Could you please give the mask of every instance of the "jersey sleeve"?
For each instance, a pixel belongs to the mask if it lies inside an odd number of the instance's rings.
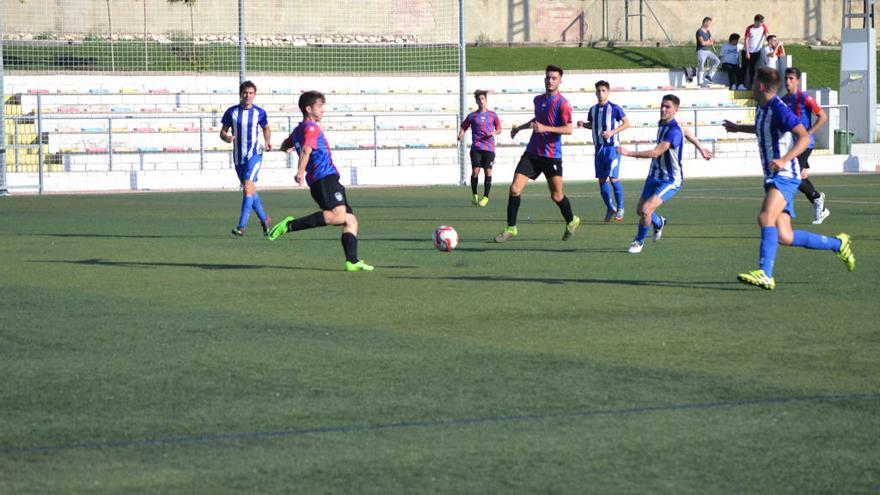
[[[780,124],[784,130],[789,132],[799,125],[803,125],[801,121],[786,105],[782,104],[777,112]]]
[[[665,135],[662,140],[670,143],[671,147],[675,147],[681,145],[683,141],[683,135],[680,127],[670,127],[669,131]]]
[[[814,115],[818,115],[822,110],[819,105],[813,97],[809,95],[805,95],[804,100],[805,107],[811,111]]]
[[[258,120],[258,124],[261,128],[265,128],[268,124],[268,119],[266,110],[260,109],[259,114]]]
[[[563,100],[560,104],[558,114],[562,124],[572,124],[572,109],[570,104],[567,100]]]
[[[232,127],[233,122],[232,121],[232,111],[234,107],[229,107],[225,112],[222,118],[221,119],[221,125],[224,127]]]
[[[626,118],[626,115],[623,109],[619,106],[615,104],[613,107],[613,113],[612,117],[618,122],[623,121],[624,118]]]
[[[500,119],[497,114],[494,114],[494,127],[496,130],[502,128],[501,120]]]
[[[307,146],[314,150],[318,148],[318,137],[320,133],[320,130],[317,125],[311,125],[306,127],[303,131],[303,147]]]
[[[470,117],[468,116],[461,122],[460,127],[460,129],[466,131],[470,126]]]

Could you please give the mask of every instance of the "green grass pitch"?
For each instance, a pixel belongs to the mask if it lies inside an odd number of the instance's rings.
[[[845,230],[853,236],[858,268],[851,274],[832,253],[780,247],[776,270],[777,290],[769,292],[737,284],[735,274],[755,267],[758,248],[757,212],[762,197],[761,178],[686,180],[683,191],[659,211],[671,219],[662,240],[634,256],[625,252],[635,230],[634,204],[642,182],[625,181],[629,215],[623,224],[605,225],[595,182],[568,183],[565,188],[584,223],[572,241],[562,243],[563,222],[543,183],[530,183],[524,195],[517,238],[501,246],[489,241],[504,227],[507,177],[499,177],[486,208],[470,206],[469,189],[448,187],[350,189],[350,199],[361,221],[360,254],[377,269],[372,273],[344,273],[339,228],[321,228],[265,241],[253,217],[246,238],[230,236],[240,202],[237,192],[0,197],[0,493],[207,493],[878,493],[880,477],[880,175],[814,177],[833,214],[822,226],[810,226],[811,210],[799,195],[797,227],[829,235]],[[306,189],[263,191],[263,203],[275,220],[316,210]],[[452,254],[436,252],[429,234],[439,224],[454,225],[462,238]]]

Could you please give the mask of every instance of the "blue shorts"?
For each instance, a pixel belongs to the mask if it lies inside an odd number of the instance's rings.
[[[247,180],[251,180],[253,182],[257,182],[258,178],[258,174],[261,167],[262,159],[262,154],[255,154],[244,164],[237,165],[235,168],[237,176],[242,184]]]
[[[791,179],[779,176],[775,177],[766,178],[764,184],[765,192],[772,188],[776,189],[782,194],[785,199],[786,203],[785,207],[783,211],[787,212],[791,218],[795,218],[795,214],[794,201],[801,181],[797,179]]]
[[[605,145],[596,149],[594,159],[595,173],[596,179],[601,179],[610,177],[616,179],[619,177],[619,168],[621,157],[614,146],[610,145]]]
[[[666,202],[679,192],[681,184],[676,185],[674,181],[662,181],[655,179],[652,177],[647,177],[641,196],[642,199],[647,200],[655,195],[659,196],[664,203]]]

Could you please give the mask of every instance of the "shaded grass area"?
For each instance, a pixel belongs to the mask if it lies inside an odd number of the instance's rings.
[[[228,235],[240,205],[237,193],[206,193],[4,198],[0,203],[0,397],[4,420],[0,435],[0,493],[172,493],[301,492],[305,493],[534,492],[870,492],[880,485],[880,447],[875,427],[880,419],[880,329],[876,326],[880,249],[878,177],[815,177],[833,213],[823,226],[810,226],[808,206],[798,197],[798,227],[830,235],[842,230],[853,234],[859,268],[851,275],[831,253],[781,248],[777,266],[777,291],[763,292],[736,284],[735,273],[753,267],[757,254],[755,215],[761,199],[760,179],[692,180],[661,212],[671,220],[663,239],[635,257],[624,251],[636,228],[631,217],[622,225],[603,225],[595,183],[567,183],[568,196],[585,223],[571,242],[561,242],[562,222],[543,185],[531,184],[523,197],[519,237],[504,246],[488,242],[505,224],[504,184],[499,183],[487,208],[471,208],[466,189],[446,187],[351,190],[351,201],[361,221],[361,256],[377,267],[374,273],[343,274],[339,230],[326,228],[290,234],[270,243],[257,234],[255,219],[244,239]],[[315,209],[306,190],[262,192],[263,202],[272,216],[307,214]],[[430,233],[439,223],[455,225],[463,240],[454,254],[438,253],[430,243]],[[624,183],[631,199],[642,184]]]

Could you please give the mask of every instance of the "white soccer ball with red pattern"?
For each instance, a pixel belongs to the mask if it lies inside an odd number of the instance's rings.
[[[436,228],[433,234],[433,242],[435,247],[440,251],[447,252],[451,252],[457,247],[459,240],[459,235],[453,227],[443,225]]]

